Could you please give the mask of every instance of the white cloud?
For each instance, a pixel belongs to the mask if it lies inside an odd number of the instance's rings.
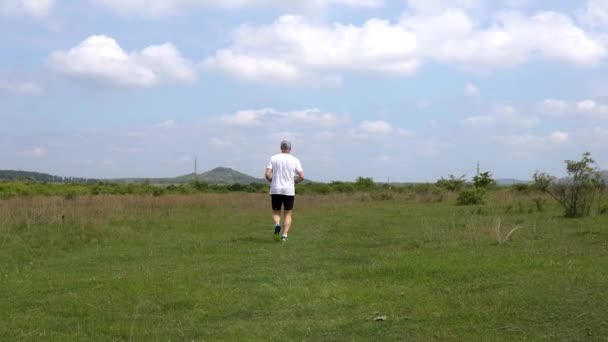
[[[582,21],[590,25],[597,26],[608,26],[608,1],[604,0],[589,0],[584,8],[580,11],[579,16]]]
[[[170,119],[162,122],[160,122],[154,125],[154,128],[157,128],[163,130],[167,130],[183,128],[183,126],[175,122],[175,120]]]
[[[556,131],[551,134],[551,139],[556,142],[564,142],[568,140],[569,138],[569,133],[566,132]]]
[[[272,141],[277,141],[288,140],[292,142],[292,144],[295,142],[299,142],[299,138],[302,134],[298,132],[286,131],[281,131],[283,132],[279,132],[270,134],[270,137]]]
[[[234,30],[230,46],[220,49],[201,63],[205,68],[227,73],[240,79],[279,84],[292,84],[300,82],[311,84],[310,80],[316,80],[316,85],[339,84],[343,72],[364,72],[395,76],[409,75],[416,72],[426,61],[436,61],[481,70],[519,65],[535,59],[544,59],[585,66],[597,65],[606,55],[606,47],[575,24],[568,16],[554,12],[543,12],[530,16],[514,11],[497,13],[484,28],[463,10],[447,7],[439,12],[426,11],[407,13],[397,22],[373,18],[359,25],[337,23],[329,24],[320,24],[295,15],[284,15],[269,25],[243,25]],[[318,75],[330,75],[329,80],[323,78]]]
[[[48,16],[55,4],[55,0],[0,0],[0,12],[9,15],[25,15],[37,18],[44,17]]]
[[[242,25],[233,34],[234,41],[230,48],[220,50],[203,62],[205,67],[230,73],[238,78],[263,81],[270,80],[274,82],[287,83],[317,79],[319,84],[339,84],[340,77],[331,74],[342,71],[354,71],[401,75],[415,73],[420,63],[416,56],[417,43],[414,36],[402,28],[384,20],[370,19],[361,26],[339,24],[327,25],[312,23],[301,17],[286,14],[269,26]],[[330,74],[329,78],[318,76]]]
[[[472,97],[478,97],[480,93],[478,88],[473,84],[471,83],[467,83],[465,86],[464,90],[466,95]]]
[[[364,120],[366,121],[361,122],[359,126],[359,130],[364,133],[371,134],[387,134],[393,132],[393,127],[388,123],[384,121],[370,121]]]
[[[49,62],[52,67],[64,75],[97,83],[133,87],[152,87],[168,82],[179,82],[188,83],[197,80],[197,75],[192,63],[183,58],[175,46],[170,43],[150,46],[139,52],[128,53],[122,49],[114,39],[103,35],[96,35],[88,38],[75,47],[67,51],[54,51],[49,58]]]
[[[494,108],[493,113],[486,115],[468,117],[462,121],[464,123],[474,127],[490,126],[499,127],[509,127],[525,129],[529,129],[537,126],[540,122],[538,118],[525,116],[519,113],[517,109],[511,106],[498,106]]]
[[[276,113],[276,110],[265,108],[267,109],[253,110],[242,110],[230,115],[226,115],[222,116],[222,121],[231,125],[244,126],[248,126],[257,125],[261,124],[261,119],[267,115]]]
[[[482,0],[407,0],[410,9],[417,13],[430,14],[439,13],[444,11],[448,9],[453,9],[455,8],[468,10],[480,6]]]
[[[335,114],[324,112],[318,109],[306,109],[304,110],[288,112],[287,115],[289,119],[295,122],[303,123],[314,124],[325,126],[330,126],[336,124],[338,120],[337,116]]]
[[[539,104],[539,108],[540,108],[542,112],[548,115],[557,117],[562,116],[570,109],[570,105],[567,101],[556,99],[545,99]]]
[[[592,100],[584,100],[576,103],[576,110],[580,112],[593,118],[600,119],[608,119],[608,105],[598,103]]]
[[[539,149],[543,148],[547,146],[547,142],[545,137],[540,136],[533,134],[507,134],[503,135],[492,136],[488,139],[499,144],[520,148],[511,151],[517,155],[522,154],[532,153],[534,149]]]
[[[220,120],[230,125],[245,126],[250,126],[262,124],[266,120],[271,120],[274,125],[282,124],[290,125],[295,124],[304,124],[322,126],[332,126],[345,119],[332,113],[322,111],[318,109],[306,109],[282,112],[269,108],[254,110],[242,110],[230,115],[223,115]]]
[[[539,105],[542,113],[549,116],[566,118],[567,117],[594,119],[608,119],[608,104],[599,103],[594,100],[588,99],[575,102],[556,99],[547,99],[542,101]]]
[[[230,74],[235,78],[247,81],[253,81],[265,84],[285,84],[293,86],[315,86],[319,85],[334,86],[338,86],[342,84],[342,78],[332,75],[321,75],[307,72],[299,68],[295,65],[276,58],[266,57],[259,57],[235,54],[232,50],[220,50],[213,56],[209,57],[203,61],[202,65],[203,69],[224,72]]]
[[[416,136],[414,135],[416,134],[412,131],[406,129],[400,128],[397,129],[397,134],[402,137],[408,137],[408,138]]]
[[[42,94],[43,90],[41,86],[35,83],[22,81],[14,81],[4,80],[0,79],[0,92],[5,92],[17,94],[28,95],[37,95]]]
[[[542,58],[583,65],[595,65],[606,55],[606,51],[600,42],[596,41],[575,25],[569,17],[555,12],[542,12],[532,16],[527,16],[517,12],[501,12],[494,17],[488,28],[481,28],[464,11],[457,9],[448,9],[440,14],[432,15],[407,15],[402,18],[402,24],[414,33],[424,47],[424,56],[447,63],[464,65],[473,68],[507,67],[524,63],[534,58]]]
[[[143,0],[91,0],[94,2],[123,14],[131,14],[155,17],[160,17],[180,13],[190,9],[211,7],[229,9],[240,9],[252,7],[274,7],[292,10],[322,9],[334,5],[339,5],[357,8],[374,8],[383,6],[384,0],[321,0],[299,1],[267,0],[158,0],[153,1]]]
[[[31,149],[18,151],[18,154],[29,157],[37,158],[41,158],[47,155],[48,151],[44,148],[38,146]]]
[[[230,141],[227,139],[225,139],[217,137],[211,137],[213,138],[209,139],[209,143],[212,147],[221,148],[225,148],[231,145]]]

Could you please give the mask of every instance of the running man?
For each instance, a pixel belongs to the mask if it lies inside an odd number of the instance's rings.
[[[290,154],[291,150],[291,143],[288,141],[282,141],[280,147],[281,153],[272,156],[268,165],[265,171],[265,177],[270,184],[270,194],[273,213],[274,233],[274,239],[277,241],[287,241],[288,235],[292,222],[292,212],[295,200],[295,185],[304,180],[304,172],[299,160]],[[281,208],[284,209],[283,229],[281,235]]]

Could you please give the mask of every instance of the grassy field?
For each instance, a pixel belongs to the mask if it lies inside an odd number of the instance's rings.
[[[584,219],[563,219],[561,209],[542,196],[503,190],[491,192],[485,206],[456,206],[452,194],[339,194],[299,196],[289,242],[273,242],[268,195],[243,193],[151,196],[14,197],[0,202],[0,341],[73,341],[77,340],[128,341],[292,340],[296,341],[489,340],[608,340],[608,214],[598,214]],[[508,232],[516,228],[510,239],[503,241]]]

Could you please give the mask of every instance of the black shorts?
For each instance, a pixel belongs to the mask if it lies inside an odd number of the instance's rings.
[[[294,206],[295,198],[295,196],[291,196],[276,194],[272,194],[271,196],[272,208],[274,210],[281,210],[282,205],[284,209],[285,210],[292,210]]]

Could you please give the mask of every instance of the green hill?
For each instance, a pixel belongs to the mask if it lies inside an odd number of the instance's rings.
[[[258,183],[265,183],[264,179],[260,178],[256,178],[232,169],[224,167],[219,167],[197,175],[193,174],[184,175],[173,179],[176,183],[184,183],[191,182],[196,180],[200,181],[204,181],[211,184],[228,184],[239,183],[243,184]]]
[[[38,182],[61,183],[95,183],[100,181],[116,183],[141,183],[164,184],[174,184],[189,183],[197,180],[206,182],[210,184],[228,184],[239,183],[243,184],[258,183],[265,183],[265,180],[261,178],[256,178],[232,169],[224,167],[218,167],[209,171],[196,175],[194,173],[172,178],[127,178],[105,179],[91,179],[75,177],[65,177],[52,175],[44,173],[18,170],[0,170],[0,181],[21,181]]]
[[[206,181],[210,183],[240,183],[244,184],[253,183],[265,183],[264,179],[260,178],[256,178],[232,169],[223,167],[219,167],[212,170],[206,172],[199,175],[199,178]]]
[[[69,183],[73,182],[78,183],[94,183],[98,181],[97,179],[92,179],[76,177],[66,177],[53,175],[45,173],[29,171],[15,170],[0,170],[0,181],[21,181],[38,182],[61,183]]]

